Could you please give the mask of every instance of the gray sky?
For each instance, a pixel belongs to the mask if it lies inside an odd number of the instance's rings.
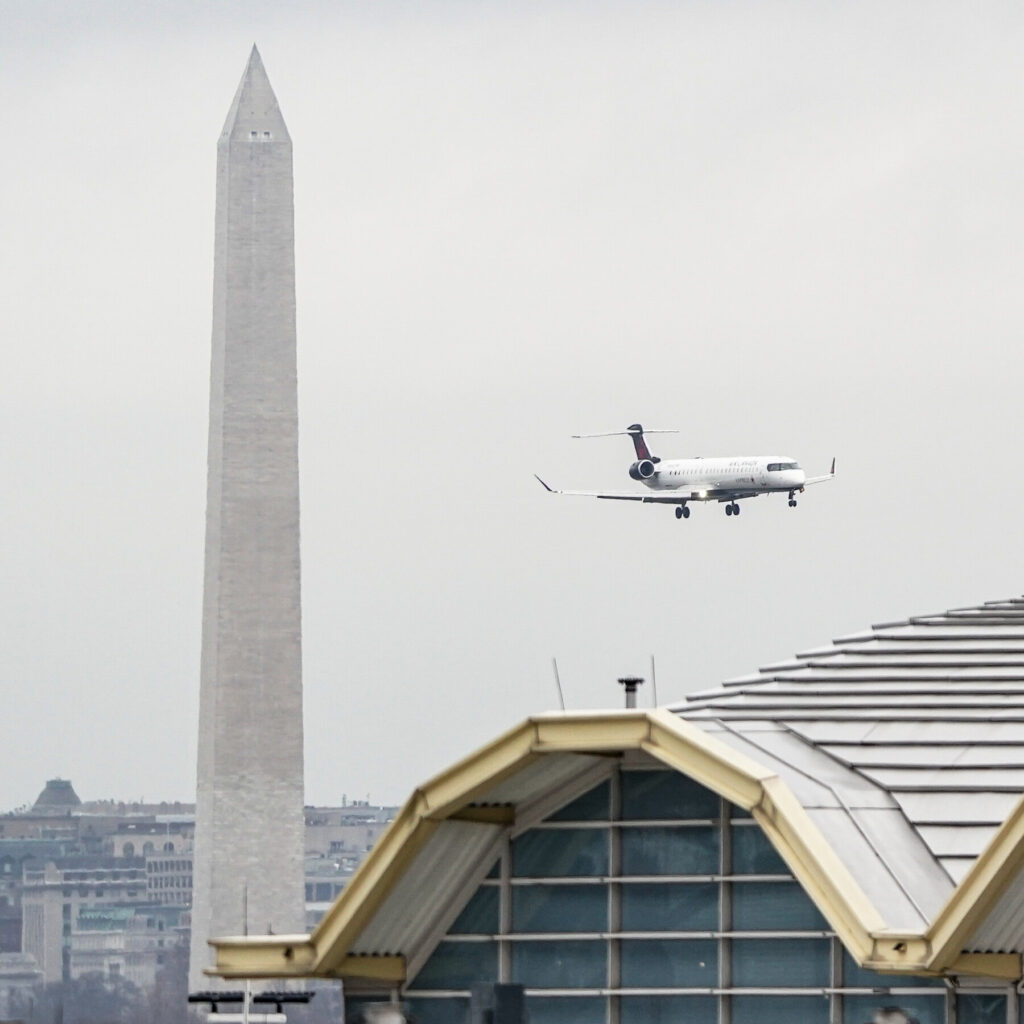
[[[0,671],[5,729],[0,809],[33,800],[48,775],[70,776],[82,798],[190,799],[194,791],[216,138],[255,39],[295,142],[308,800],[402,799],[416,783],[529,714],[555,705],[550,659],[557,655],[570,708],[620,703],[615,677],[656,657],[663,702],[874,622],[1022,592],[1020,414],[1024,11],[1019,4],[763,3],[70,3],[0,0],[0,224],[5,371],[0,378]],[[617,429],[635,421],[682,430],[657,445],[662,455],[788,453],[817,473],[838,455],[838,482],[808,493],[795,513],[780,498],[751,501],[738,521],[709,506],[679,524],[668,510],[546,496],[530,474],[567,487],[627,487],[628,440],[570,441],[572,432]]]

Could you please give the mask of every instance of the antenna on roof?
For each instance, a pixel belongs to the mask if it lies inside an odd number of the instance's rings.
[[[561,709],[563,712],[566,710],[563,691],[562,688],[557,663],[557,659],[553,656],[552,661],[553,671]]]
[[[653,707],[658,707],[655,666],[655,658],[652,652],[650,656],[650,674],[651,678]]]

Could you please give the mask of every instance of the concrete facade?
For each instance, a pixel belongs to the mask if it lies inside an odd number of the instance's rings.
[[[193,990],[212,987],[201,971],[213,961],[206,940],[217,935],[301,932],[304,924],[303,844],[303,762],[292,143],[255,46],[218,143],[208,486],[190,985]]]
[[[23,924],[22,951],[33,956],[45,983],[65,981],[71,977],[71,934],[82,910],[126,905],[145,901],[147,889],[145,862],[140,858],[98,858],[83,855],[50,860],[25,868],[22,901]]]
[[[3,952],[0,956],[0,1021],[15,1021],[26,1018],[33,1005],[36,992],[42,981],[42,975],[33,957],[27,954]]]
[[[82,908],[73,923],[70,938],[70,977],[75,980],[97,972],[107,978],[122,977],[145,991],[153,988],[157,975],[181,939],[182,908],[152,905]]]

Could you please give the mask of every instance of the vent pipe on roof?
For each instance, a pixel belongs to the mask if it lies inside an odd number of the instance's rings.
[[[623,677],[618,679],[619,684],[623,686],[625,691],[625,707],[628,709],[635,709],[637,705],[636,693],[638,688],[644,682],[643,678],[637,677]]]

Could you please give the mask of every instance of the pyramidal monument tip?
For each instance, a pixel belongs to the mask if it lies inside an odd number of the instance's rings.
[[[245,69],[224,123],[221,139],[229,138],[240,141],[246,139],[291,141],[275,94],[271,85],[256,44],[254,43]],[[264,136],[263,132],[270,132],[270,136]],[[250,135],[254,131],[258,132],[256,136]]]

